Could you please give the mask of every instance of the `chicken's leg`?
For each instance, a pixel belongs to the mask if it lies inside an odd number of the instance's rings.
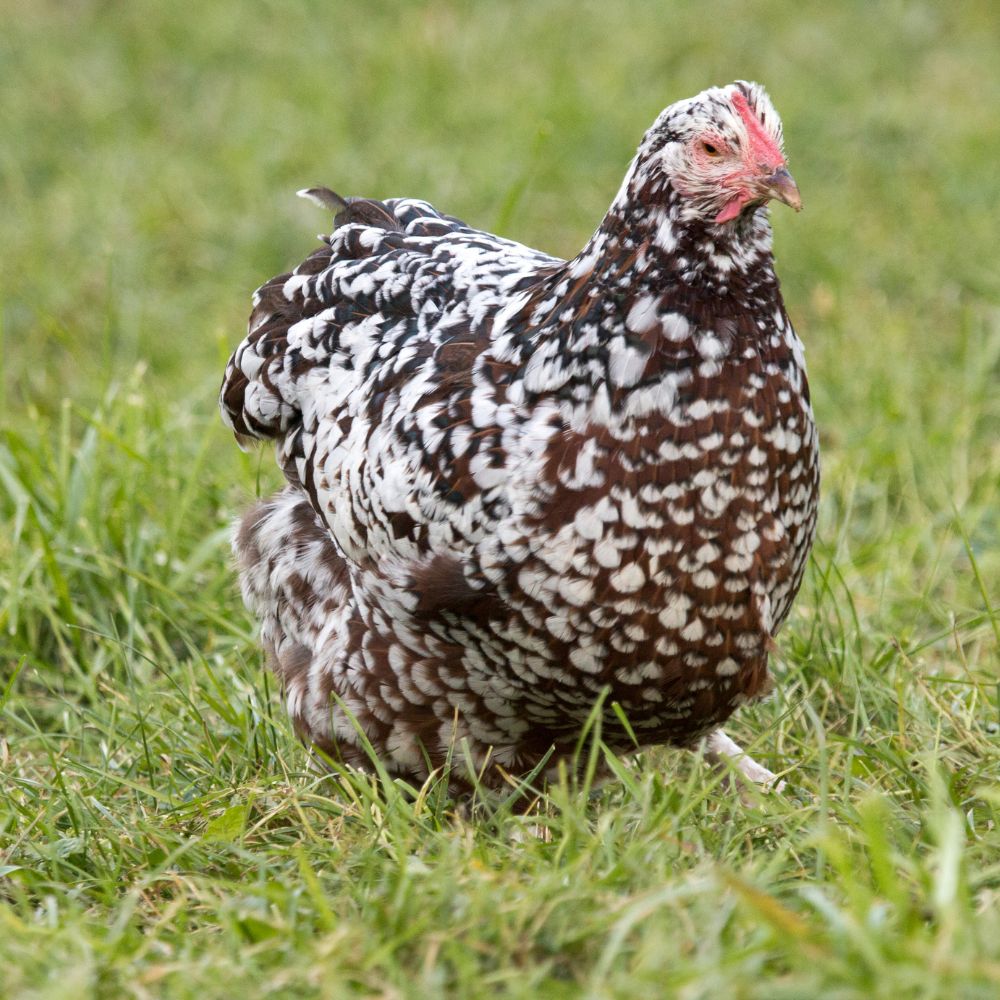
[[[751,757],[720,728],[709,734],[705,741],[705,755],[713,764],[722,765],[730,764],[748,780],[763,787],[763,789],[781,792],[786,784],[767,768],[759,764]]]

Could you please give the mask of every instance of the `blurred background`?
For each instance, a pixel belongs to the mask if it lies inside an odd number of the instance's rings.
[[[168,595],[184,597],[188,626],[209,606],[237,607],[226,561],[225,524],[254,488],[276,481],[270,457],[240,456],[217,419],[215,396],[226,358],[242,337],[252,288],[302,259],[330,219],[293,192],[319,182],[348,195],[418,196],[476,225],[561,255],[573,255],[599,222],[645,129],[665,104],[740,77],[765,83],[784,120],[788,158],[806,204],[800,217],[779,207],[774,213],[778,267],[790,312],[805,342],[824,449],[821,589],[839,574],[855,623],[830,644],[873,642],[872,656],[894,657],[892,641],[947,645],[950,623],[969,622],[969,642],[995,641],[1000,467],[998,203],[1000,199],[1000,19],[993,1],[801,4],[772,0],[613,4],[572,0],[385,2],[97,2],[93,0],[3,0],[0,41],[0,414],[7,531],[0,558],[7,565],[0,619],[11,653],[41,664],[51,654],[93,644],[64,622],[106,633],[147,627]],[[217,634],[205,623],[196,643],[210,647]]]
[[[218,366],[218,353],[239,339],[251,288],[299,259],[328,220],[293,196],[297,188],[321,182],[348,194],[423,196],[448,212],[559,254],[574,254],[603,215],[642,133],[663,106],[711,85],[746,77],[765,83],[783,117],[790,161],[803,192],[807,214],[775,213],[781,276],[812,353],[892,356],[953,336],[961,307],[1000,298],[995,257],[1000,154],[1000,20],[994,3],[849,2],[809,8],[786,2],[589,3],[585,2],[244,3],[221,0],[195,11],[185,2],[3,2],[0,174],[5,390],[15,406],[78,392],[107,369],[145,360],[161,378],[183,363],[186,381]],[[862,316],[880,328],[855,329]]]

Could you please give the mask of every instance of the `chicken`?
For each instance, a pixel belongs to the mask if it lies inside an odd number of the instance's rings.
[[[620,754],[658,744],[692,748],[707,736],[709,753],[732,758],[755,781],[774,781],[718,728],[737,708],[769,691],[768,655],[800,585],[814,533],[819,485],[818,447],[800,341],[788,320],[774,270],[767,202],[802,207],[783,152],[781,121],[761,85],[741,81],[670,105],[647,131],[608,213],[580,254],[567,261],[470,227],[416,199],[343,199],[323,187],[301,192],[336,212],[333,232],[296,270],[268,281],[256,292],[248,333],[228,364],[221,392],[222,415],[242,444],[271,438],[288,485],[244,515],[233,536],[245,602],[261,622],[261,638],[299,736],[331,760],[370,770],[373,751],[389,773],[419,784],[451,758],[450,782],[457,793],[551,770],[571,755],[596,704],[605,743]]]

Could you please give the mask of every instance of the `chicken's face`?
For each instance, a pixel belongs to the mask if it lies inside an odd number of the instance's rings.
[[[781,121],[762,86],[741,81],[722,88],[713,88],[667,109],[648,133],[646,157],[663,173],[674,191],[681,196],[684,216],[723,225],[739,218],[745,210],[755,208],[774,198],[800,211],[801,201],[798,189],[787,168],[782,146]]]

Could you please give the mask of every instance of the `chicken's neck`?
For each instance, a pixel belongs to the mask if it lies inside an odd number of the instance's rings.
[[[785,319],[771,253],[771,234],[766,208],[751,209],[728,225],[717,225],[686,213],[684,201],[668,187],[636,191],[626,183],[591,240],[576,257],[547,272],[504,311],[494,329],[496,357],[523,365],[524,377],[518,390],[526,398],[555,393],[568,403],[576,404],[570,424],[583,428],[597,421],[629,435],[633,417],[672,405],[678,386],[699,378],[706,393],[710,382],[723,378],[725,362],[747,350],[783,351]]]
[[[732,223],[719,225],[694,215],[670,184],[644,181],[630,174],[597,231],[577,257],[567,263],[567,274],[581,279],[586,273],[607,294],[624,302],[650,295],[668,296],[679,304],[707,305],[724,312],[768,305],[778,292],[773,266],[771,229],[766,208],[750,209]]]
[[[685,214],[685,202],[670,189],[635,192],[625,185],[600,226],[581,254],[545,275],[502,319],[494,350],[499,358],[523,365],[523,377],[517,391],[525,398],[556,394],[563,401],[570,425],[582,433],[597,424],[625,440],[635,433],[635,421],[676,406],[681,388],[698,383],[701,395],[729,392],[730,360],[760,353],[780,354],[782,364],[795,362],[771,254],[771,234],[766,209],[749,210],[732,224],[718,225]]]

